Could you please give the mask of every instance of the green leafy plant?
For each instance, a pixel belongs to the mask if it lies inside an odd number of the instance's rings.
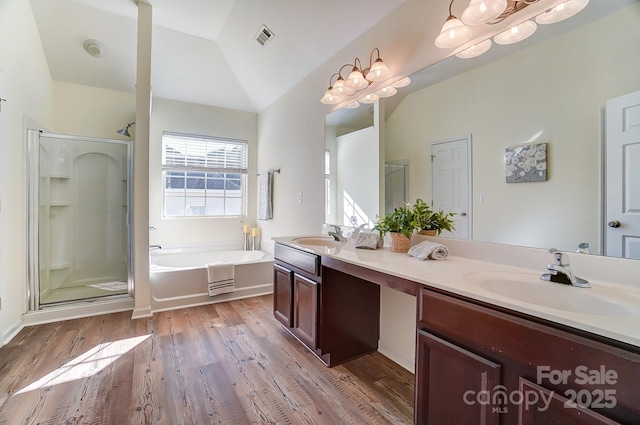
[[[433,211],[426,202],[421,199],[417,199],[414,205],[406,204],[404,206],[395,208],[393,212],[387,214],[378,220],[373,229],[378,231],[381,238],[390,232],[396,232],[401,233],[410,238],[414,230],[435,230],[438,236],[443,230],[452,231],[455,229],[455,223],[452,218],[456,213],[437,211]]]
[[[417,199],[413,209],[413,219],[412,223],[415,229],[419,230],[435,230],[438,236],[443,230],[452,231],[455,229],[455,223],[452,218],[456,214],[451,212],[437,211],[433,211],[426,202],[421,199]]]
[[[408,204],[404,206],[395,208],[393,212],[386,214],[381,218],[379,218],[377,223],[374,225],[373,229],[378,231],[381,238],[389,232],[396,232],[401,233],[410,238],[414,228],[413,222],[414,216],[412,207]]]

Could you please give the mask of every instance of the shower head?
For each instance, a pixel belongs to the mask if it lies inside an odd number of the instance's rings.
[[[132,123],[129,123],[121,129],[116,131],[118,132],[116,133],[123,135],[127,137],[131,137],[131,136],[128,130],[129,130],[130,127],[136,123],[134,122],[130,122]]]

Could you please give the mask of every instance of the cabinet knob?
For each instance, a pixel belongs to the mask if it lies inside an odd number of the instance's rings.
[[[619,228],[621,224],[620,221],[616,220],[611,220],[613,221],[608,222],[608,226],[614,228]]]
[[[460,216],[465,217],[467,216],[467,213],[466,212],[462,212],[461,214],[460,212]]]

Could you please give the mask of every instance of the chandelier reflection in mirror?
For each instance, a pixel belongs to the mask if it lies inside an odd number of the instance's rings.
[[[360,59],[356,57],[353,64],[346,64],[340,67],[339,71],[333,74],[330,78],[329,86],[324,95],[320,101],[325,104],[342,104],[341,107],[350,108],[357,108],[360,103],[373,103],[380,98],[394,96],[397,92],[397,88],[407,86],[410,82],[408,77],[381,88],[374,92],[364,94],[360,93],[374,82],[389,80],[391,74],[384,62],[380,57],[380,52],[378,48],[374,48],[370,55],[369,67],[362,69],[362,65]],[[343,78],[342,73],[345,69],[352,68],[346,80]],[[378,55],[374,62],[374,54]]]
[[[471,0],[459,19],[452,12],[452,7],[455,0],[451,0],[449,7],[449,15],[435,41],[436,46],[443,49],[456,48],[461,46],[472,38],[473,32],[472,27],[483,25],[493,25],[500,22],[531,4],[536,3],[540,0]],[[559,22],[576,14],[587,6],[590,0],[564,0],[535,17],[535,20],[528,20],[520,23],[494,36],[493,41],[497,44],[512,44],[523,40],[531,36],[537,30],[537,24],[549,24]],[[459,58],[471,58],[479,56],[489,50],[492,44],[491,40],[487,39],[456,54]]]

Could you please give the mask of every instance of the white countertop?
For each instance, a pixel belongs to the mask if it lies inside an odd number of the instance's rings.
[[[545,272],[544,264],[537,270],[450,255],[444,260],[418,260],[405,253],[395,253],[386,248],[374,250],[356,249],[353,242],[335,243],[333,247],[302,245],[295,242],[298,237],[273,237],[275,243],[280,243],[408,280],[501,307],[589,332],[640,347],[640,289],[632,287],[589,279],[591,288],[580,288],[540,280],[540,275]],[[527,282],[523,291],[519,288],[512,291],[510,296],[502,295],[490,290],[488,281],[504,281],[497,283],[507,284],[513,280],[523,280]],[[546,298],[535,300],[535,293],[526,293],[526,289],[532,285],[538,290],[537,285],[544,285],[543,292],[552,291],[553,295],[547,305]],[[601,309],[585,309],[585,305],[591,305],[591,301],[595,301],[595,305],[602,305]],[[562,304],[568,304],[567,308],[552,308],[558,301]]]

